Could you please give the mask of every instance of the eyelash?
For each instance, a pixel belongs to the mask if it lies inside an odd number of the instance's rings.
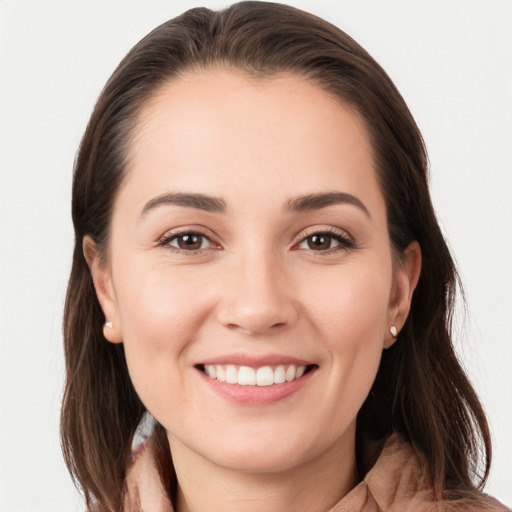
[[[331,254],[356,248],[356,245],[354,241],[349,235],[338,229],[330,227],[331,228],[321,229],[313,228],[304,232],[301,239],[294,247],[297,251],[300,245],[307,242],[308,238],[315,236],[326,236],[336,241],[340,245],[323,250],[318,250],[308,249],[316,255],[324,255]]]
[[[166,233],[158,242],[158,246],[170,248],[174,253],[190,256],[196,255],[207,249],[217,249],[221,247],[212,241],[211,237],[204,232],[198,229],[192,229],[187,231]],[[320,250],[306,249],[317,255],[321,255],[332,254],[340,251],[354,249],[356,245],[352,238],[340,231],[334,228],[329,228],[325,229],[313,229],[305,232],[299,242],[293,245],[293,250],[299,250],[300,245],[307,242],[308,238],[315,236],[326,236],[336,241],[339,245],[325,249]],[[178,247],[170,246],[171,242],[185,236],[196,236],[208,241],[208,242],[215,247],[201,248],[194,250],[183,249]]]
[[[210,244],[215,245],[210,236],[209,236],[204,232],[196,228],[185,231],[167,233],[158,241],[158,246],[170,248],[174,252],[178,254],[182,254],[186,256],[190,256],[198,254],[206,249],[189,250],[171,246],[170,243],[171,242],[185,236],[196,236],[201,238],[207,240]]]

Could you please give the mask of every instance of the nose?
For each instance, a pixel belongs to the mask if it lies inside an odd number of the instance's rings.
[[[299,309],[293,295],[293,287],[289,273],[275,259],[268,255],[258,255],[253,253],[239,258],[236,264],[226,271],[227,277],[223,282],[222,298],[218,308],[218,319],[221,324],[230,329],[252,336],[279,332],[295,323],[298,317]]]

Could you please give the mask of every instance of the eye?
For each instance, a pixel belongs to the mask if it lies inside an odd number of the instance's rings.
[[[212,247],[212,242],[206,235],[194,232],[188,232],[169,236],[168,236],[161,240],[161,245],[173,247],[179,251],[195,252]]]
[[[336,232],[315,232],[304,238],[296,247],[299,249],[304,249],[317,252],[334,252],[339,249],[353,248],[354,244],[348,237]]]

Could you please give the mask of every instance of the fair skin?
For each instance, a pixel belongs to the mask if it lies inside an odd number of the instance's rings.
[[[369,141],[360,118],[309,80],[285,74],[256,82],[235,71],[218,69],[191,73],[163,87],[143,109],[131,145],[127,175],[114,203],[107,259],[102,264],[90,239],[85,239],[84,248],[104,315],[114,326],[103,331],[108,342],[124,344],[130,376],[143,403],[167,431],[179,483],[177,511],[269,511],[298,510],[316,512],[328,510],[357,483],[354,442],[356,416],[374,381],[382,351],[394,342],[389,326],[403,327],[421,266],[419,246],[413,242],[399,261],[393,261],[387,228],[385,201],[378,186]]]

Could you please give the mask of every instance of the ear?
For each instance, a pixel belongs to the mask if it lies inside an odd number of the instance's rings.
[[[390,299],[388,327],[395,326],[397,334],[401,330],[409,314],[413,293],[417,285],[420,276],[422,259],[420,246],[417,241],[413,241],[405,250],[401,256],[395,271],[393,288]],[[385,335],[384,347],[389,348],[396,340],[396,335],[394,335],[388,330]]]
[[[83,252],[91,273],[97,297],[105,317],[105,323],[103,327],[103,333],[106,339],[112,343],[122,343],[122,335],[117,303],[110,269],[108,265],[100,260],[97,246],[90,236],[85,236],[82,243]]]

